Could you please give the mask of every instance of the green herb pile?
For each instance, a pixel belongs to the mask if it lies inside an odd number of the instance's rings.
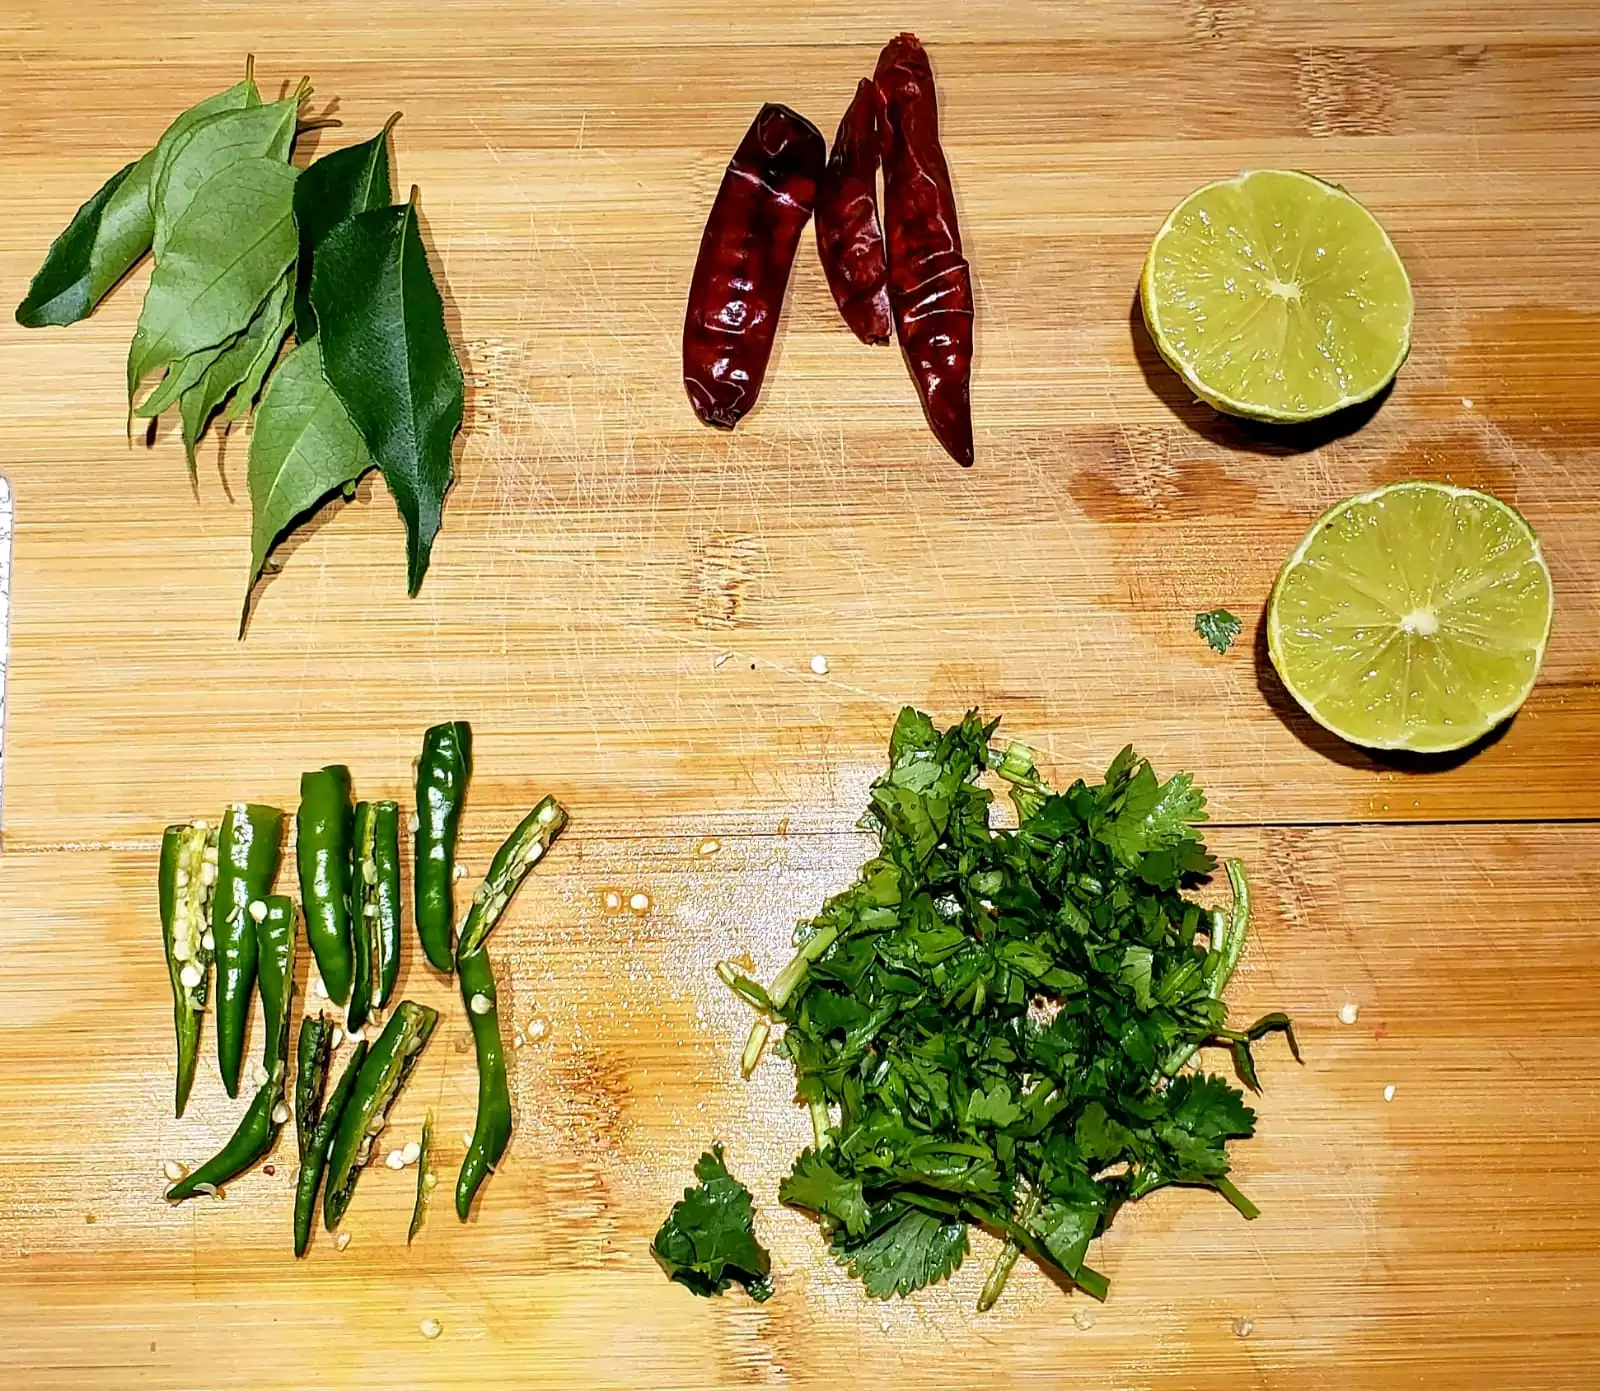
[[[762,1013],[743,1061],[753,1068],[774,1020],[786,1026],[776,1049],[792,1063],[817,1136],[780,1184],[782,1202],[815,1213],[834,1254],[875,1298],[902,1295],[943,1278],[961,1264],[974,1222],[1006,1239],[979,1306],[992,1306],[1022,1250],[1099,1299],[1108,1281],[1084,1262],[1090,1242],[1106,1230],[1123,1204],[1174,1183],[1216,1189],[1248,1218],[1257,1211],[1229,1180],[1228,1141],[1253,1134],[1254,1113],[1224,1079],[1185,1067],[1203,1044],[1230,1046],[1241,1077],[1256,1086],[1250,1042],[1273,1029],[1292,1034],[1287,1017],[1271,1014],[1246,1031],[1229,1030],[1221,993],[1241,954],[1248,920],[1248,887],[1237,861],[1226,864],[1236,900],[1229,911],[1206,910],[1183,890],[1217,866],[1194,829],[1205,817],[1203,794],[1186,774],[1161,783],[1146,762],[1124,749],[1097,787],[1078,782],[1059,794],[1042,783],[1027,748],[990,749],[994,728],[973,714],[941,733],[924,714],[906,708],[893,729],[889,770],[874,783],[866,822],[882,843],[855,883],[799,928],[796,958],[765,989],[723,962],[721,976]],[[1015,831],[993,827],[986,769],[1008,782],[1020,823]]]
[[[464,412],[463,376],[445,327],[442,302],[419,233],[415,201],[391,203],[389,125],[365,144],[329,153],[300,171],[290,161],[310,89],[304,81],[282,101],[263,102],[249,68],[243,81],[180,114],[151,150],[119,171],[81,207],[51,248],[15,316],[24,327],[69,324],[83,318],[148,251],[155,262],[127,362],[130,410],[146,418],[177,408],[192,473],[197,444],[215,418],[231,425],[260,402],[252,430],[247,471],[253,513],[251,574],[245,604],[273,546],[293,525],[339,491],[349,495],[367,470],[380,468],[407,526],[409,592],[420,587],[453,473],[452,446]],[[297,345],[279,360],[291,329]]]
[[[763,1302],[771,1296],[770,1255],[754,1237],[752,1198],[747,1188],[728,1173],[721,1145],[715,1145],[694,1165],[698,1184],[684,1190],[684,1196],[673,1207],[652,1243],[652,1252],[667,1275],[702,1296],[721,1295],[736,1279],[756,1301]]]

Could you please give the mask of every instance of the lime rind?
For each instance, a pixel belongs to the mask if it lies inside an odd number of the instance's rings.
[[[1346,740],[1366,747],[1441,754],[1472,744],[1517,712],[1536,680],[1553,621],[1553,587],[1537,536],[1517,510],[1485,493],[1441,483],[1414,481],[1388,485],[1340,502],[1314,524],[1281,570],[1268,603],[1268,653],[1287,689],[1314,720]],[[1354,557],[1364,562],[1359,570],[1340,562]]]
[[[1153,241],[1141,275],[1140,294],[1145,321],[1158,350],[1198,398],[1227,413],[1275,423],[1304,423],[1370,400],[1391,382],[1409,354],[1414,297],[1403,265],[1385,228],[1339,185],[1299,171],[1252,170],[1198,189],[1173,208]],[[1327,258],[1322,265],[1307,267],[1307,254]]]

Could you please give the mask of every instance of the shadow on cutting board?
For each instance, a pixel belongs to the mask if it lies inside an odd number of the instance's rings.
[[[1371,399],[1321,419],[1300,425],[1278,425],[1226,415],[1196,398],[1189,386],[1162,358],[1144,322],[1137,290],[1130,305],[1129,326],[1133,351],[1143,374],[1152,391],[1188,429],[1223,448],[1277,457],[1309,452],[1360,430],[1381,408],[1393,389],[1392,382]]]
[[[1447,753],[1433,754],[1365,749],[1344,740],[1310,718],[1286,689],[1271,660],[1267,636],[1267,605],[1263,606],[1256,629],[1254,652],[1257,686],[1270,709],[1301,743],[1315,753],[1345,767],[1364,769],[1386,769],[1417,774],[1437,773],[1454,769],[1500,741],[1515,722],[1515,715],[1467,747]]]

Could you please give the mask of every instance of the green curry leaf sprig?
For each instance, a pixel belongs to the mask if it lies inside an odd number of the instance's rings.
[[[181,113],[148,153],[119,171],[81,207],[50,249],[15,316],[25,328],[69,324],[83,318],[148,251],[155,263],[127,363],[129,403],[132,414],[151,418],[176,407],[192,475],[197,445],[215,418],[231,424],[260,403],[251,437],[247,474],[253,514],[251,568],[244,609],[273,547],[293,526],[376,467],[382,472],[407,526],[408,591],[415,594],[426,571],[453,472],[453,443],[463,416],[464,382],[418,226],[415,198],[393,205],[389,178],[391,121],[370,141],[320,157],[302,172],[290,162],[296,135],[317,124],[302,118],[310,88],[304,80],[279,102],[263,103],[250,66],[241,82]],[[298,344],[274,371],[292,328]],[[326,260],[334,264],[319,278],[312,272]]]
[[[816,1137],[781,1183],[780,1200],[815,1215],[834,1254],[875,1298],[907,1293],[943,1278],[962,1263],[973,1223],[1005,1240],[979,1305],[992,1306],[1021,1251],[1102,1299],[1108,1282],[1085,1262],[1089,1247],[1126,1203],[1173,1184],[1214,1188],[1249,1218],[1257,1211],[1230,1181],[1229,1141],[1252,1135],[1256,1118],[1238,1088],[1186,1065],[1202,1045],[1229,1046],[1247,1086],[1256,1087],[1251,1042],[1270,1031],[1292,1033],[1286,1016],[1271,1014],[1247,1031],[1229,1029],[1221,994],[1244,946],[1249,890],[1238,863],[1226,864],[1236,899],[1231,909],[1205,909],[1185,889],[1217,867],[1195,828],[1205,819],[1205,798],[1186,773],[1164,782],[1129,747],[1116,757],[1100,785],[1046,786],[1025,747],[990,748],[995,728],[972,713],[947,731],[908,707],[893,729],[889,769],[872,786],[866,820],[881,846],[853,884],[798,929],[796,957],[765,987],[724,962],[721,977],[761,1013],[743,1061],[751,1069],[773,1023],[784,1027],[776,1050],[794,1066],[799,1098],[810,1107]],[[1020,822],[1014,830],[992,826],[986,771],[1008,783]]]

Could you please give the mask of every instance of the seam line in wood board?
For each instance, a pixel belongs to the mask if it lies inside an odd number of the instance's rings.
[[[1344,820],[1208,821],[1200,824],[1203,830],[1313,830],[1480,829],[1526,829],[1600,826],[1600,816],[1545,818],[1434,818],[1379,820],[1348,819]],[[17,857],[83,853],[140,853],[158,850],[159,840],[123,840],[48,842],[5,846],[4,855]],[[855,826],[833,829],[802,829],[783,832],[758,830],[718,830],[717,835],[733,840],[817,839],[865,833]],[[586,833],[579,831],[570,839],[606,843],[694,839],[703,832]]]

